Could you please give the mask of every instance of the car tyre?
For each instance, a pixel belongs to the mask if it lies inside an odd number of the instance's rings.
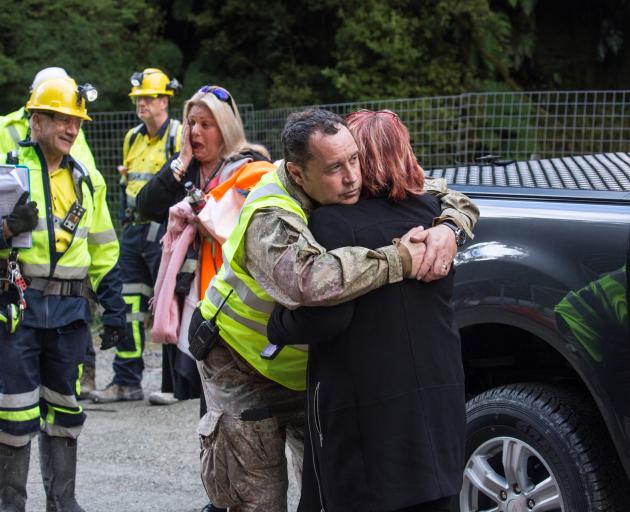
[[[628,481],[596,406],[587,394],[576,390],[539,384],[514,384],[491,389],[476,396],[467,403],[467,433],[464,481],[460,498],[461,512],[625,512],[630,511],[630,500],[628,496]]]

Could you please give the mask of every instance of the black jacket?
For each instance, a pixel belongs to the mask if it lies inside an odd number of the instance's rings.
[[[302,496],[299,511],[320,511],[319,482],[326,512],[386,512],[458,494],[462,483],[465,421],[463,375],[460,341],[450,301],[453,287],[452,271],[449,276],[429,284],[409,279],[378,289],[350,302],[329,308],[303,308],[291,311],[277,306],[268,325],[269,340],[274,343],[309,343],[308,410]],[[317,240],[329,250],[344,246],[382,247],[418,224],[431,227],[432,218],[440,214],[439,200],[426,194],[395,203],[383,198],[364,200],[353,206],[336,205],[318,208],[312,215],[310,227]]]
[[[183,199],[186,195],[186,191],[183,185],[188,181],[192,181],[195,186],[199,187],[199,164],[197,160],[193,158],[182,180],[178,182],[173,175],[170,165],[173,159],[178,157],[180,153],[176,153],[172,158],[168,160],[160,170],[139,192],[136,199],[136,207],[141,216],[149,220],[160,223],[164,223],[168,220],[169,208]]]
[[[206,184],[200,184],[199,162],[193,157],[187,171],[179,183],[174,177],[170,165],[173,160],[178,157],[180,153],[176,153],[172,158],[168,160],[160,170],[140,191],[136,199],[136,208],[142,217],[160,223],[164,223],[168,220],[169,208],[183,199],[186,195],[184,184],[189,181],[199,188]],[[248,157],[255,161],[270,161],[263,155],[250,149],[246,149],[240,153],[232,155],[227,161],[237,160]],[[221,169],[226,160],[221,160],[212,176]]]

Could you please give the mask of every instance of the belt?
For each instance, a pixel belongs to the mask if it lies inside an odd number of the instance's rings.
[[[30,279],[29,288],[35,290],[42,291],[44,296],[68,296],[83,297],[89,300],[95,300],[96,296],[91,286],[91,283],[88,277],[81,280],[68,280],[52,279],[35,277]]]
[[[147,223],[152,221],[144,218],[140,215],[135,207],[127,207],[124,212],[125,214],[125,218],[130,222],[138,224],[142,224]]]
[[[244,410],[241,413],[239,418],[243,421],[262,421],[262,420],[274,417],[290,417],[303,411],[305,407],[305,400],[302,392],[295,392],[300,394],[295,398],[271,404],[267,404],[257,407]]]

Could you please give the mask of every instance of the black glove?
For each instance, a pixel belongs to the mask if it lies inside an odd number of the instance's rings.
[[[121,327],[109,326],[105,325],[103,332],[100,336],[101,340],[100,350],[107,350],[111,348],[116,347],[121,343],[123,343],[127,340],[126,327]]]
[[[28,192],[24,192],[19,199],[10,215],[6,219],[7,225],[13,236],[15,236],[25,232],[32,231],[38,225],[38,210],[36,202],[27,202],[29,194]]]

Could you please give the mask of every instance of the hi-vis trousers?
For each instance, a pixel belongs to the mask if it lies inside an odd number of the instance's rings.
[[[164,228],[159,224],[153,222],[128,224],[123,230],[120,243],[120,265],[123,282],[123,297],[127,306],[127,340],[124,346],[117,347],[114,363],[114,383],[127,386],[136,386],[141,384],[142,374],[144,367],[142,357],[145,339],[144,323],[148,316],[148,303],[153,294],[153,289],[159,268],[161,257],[161,246],[159,242],[164,234]]]
[[[0,326],[0,443],[19,447],[27,444],[35,434],[41,430],[54,437],[78,438],[86,416],[78,404],[79,380],[87,344],[91,335],[89,327],[84,321],[78,321],[64,327],[48,329],[20,325],[12,335],[8,335],[4,325]]]

